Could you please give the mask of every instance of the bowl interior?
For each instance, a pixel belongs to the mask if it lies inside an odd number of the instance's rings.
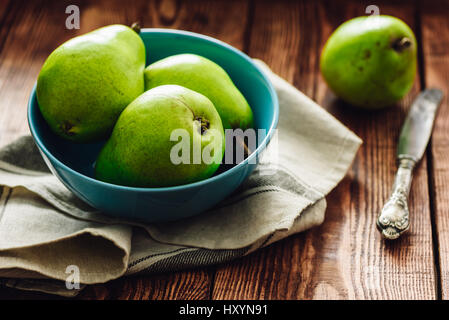
[[[232,47],[217,40],[197,34],[182,31],[158,29],[142,29],[141,36],[146,46],[147,58],[146,65],[171,55],[183,53],[193,53],[201,55],[214,61],[226,70],[237,87],[246,98],[254,113],[255,129],[264,129],[267,133],[276,126],[277,118],[277,99],[271,85],[261,72],[248,57]],[[34,88],[30,101],[29,122],[33,133],[38,142],[46,148],[51,155],[70,168],[86,176],[93,177],[95,160],[104,142],[89,144],[80,144],[67,141],[55,135],[50,129],[43,118],[38,107]],[[222,165],[215,175],[220,174],[229,169],[229,166]]]

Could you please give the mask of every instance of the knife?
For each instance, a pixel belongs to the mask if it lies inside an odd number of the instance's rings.
[[[404,232],[408,230],[409,222],[408,197],[411,185],[413,169],[418,161],[422,158],[431,135],[434,121],[438,108],[441,103],[443,96],[442,90],[433,88],[422,91],[414,101],[412,105],[401,130],[397,152],[398,166],[398,170],[395,177],[392,193],[389,199],[384,206],[377,220],[377,228],[386,239],[393,240],[398,238]]]

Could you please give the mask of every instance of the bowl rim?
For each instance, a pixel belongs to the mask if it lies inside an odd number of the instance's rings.
[[[182,185],[167,187],[132,187],[114,184],[95,179],[77,171],[71,168],[52,155],[40,138],[35,129],[33,124],[31,112],[34,102],[37,104],[37,95],[36,90],[37,80],[34,85],[28,101],[27,118],[29,127],[34,140],[39,148],[51,162],[55,162],[56,164],[74,175],[79,176],[93,183],[96,183],[107,188],[138,192],[156,192],[179,191],[202,186],[220,179],[234,172],[247,165],[249,161],[258,156],[267,146],[273,135],[278,122],[279,114],[279,106],[278,97],[274,88],[271,82],[264,71],[246,54],[234,47],[222,41],[209,36],[193,32],[183,30],[164,28],[143,28],[140,33],[156,33],[179,34],[190,37],[193,37],[201,41],[208,42],[216,46],[224,48],[238,55],[252,65],[260,74],[267,84],[272,99],[274,110],[274,114],[267,134],[257,148],[246,159],[235,166],[217,175],[195,182]]]

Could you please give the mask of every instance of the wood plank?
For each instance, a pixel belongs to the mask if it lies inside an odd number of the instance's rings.
[[[211,286],[211,281],[212,269],[203,268],[202,270],[195,270],[148,276],[149,275],[137,275],[118,279],[104,284],[100,284],[86,287],[77,298],[85,300],[107,300],[111,299],[116,300],[172,300],[176,299],[185,300],[201,300],[208,299]]]
[[[441,273],[441,298],[446,300],[449,299],[449,182],[449,112],[448,108],[449,104],[449,22],[447,18],[449,13],[449,4],[445,1],[439,1],[430,3],[424,3],[421,9],[422,37],[425,73],[425,87],[440,87],[444,92],[445,96],[437,117],[431,142],[430,152],[432,160],[432,186],[434,191],[432,195],[434,201],[435,213],[435,240],[439,254],[439,270]]]
[[[12,10],[13,6],[11,0],[6,0],[8,1],[4,1],[0,2],[0,52],[1,52],[8,34],[12,26],[12,22],[17,12],[16,11],[18,10]]]
[[[249,55],[263,60],[277,73],[296,85],[308,95],[312,97],[316,80],[316,71],[318,44],[316,31],[320,28],[316,8],[313,2],[287,2],[256,1],[254,7],[254,14],[253,27],[250,34]],[[303,255],[310,244],[305,241],[304,235],[296,235],[272,245],[235,262],[218,268],[216,273],[213,294],[213,299],[298,299],[298,289],[302,281],[308,275],[301,273],[301,262],[308,258]]]
[[[286,8],[279,4],[272,8],[257,1],[256,11],[249,53],[254,56],[261,55],[275,70],[326,108],[362,138],[364,143],[347,177],[328,197],[328,207],[324,224],[318,228],[289,238],[227,266],[222,267],[217,271],[213,294],[213,298],[224,299],[242,298],[247,299],[432,299],[436,298],[432,243],[425,159],[419,166],[416,172],[410,204],[412,226],[410,232],[400,240],[392,243],[384,242],[375,227],[376,216],[389,194],[396,168],[395,153],[398,132],[411,99],[418,91],[418,81],[410,95],[397,107],[376,112],[364,112],[348,108],[334,98],[321,78],[317,78],[317,56],[332,30],[347,19],[364,14],[365,6],[360,4],[325,1],[292,5]],[[398,16],[415,28],[414,7],[406,4],[389,5],[379,4],[382,13]],[[300,46],[302,37],[307,45]]]
[[[6,144],[19,135],[29,133],[26,118],[26,106],[28,97],[47,52],[51,52],[59,42],[65,40],[67,32],[65,28],[64,20],[60,21],[51,16],[42,3],[37,2],[27,3],[16,1],[8,11],[15,14],[8,28],[1,28],[10,31],[2,37],[3,49],[0,55],[0,98],[2,102],[2,112],[0,116],[0,145]],[[65,19],[64,8],[58,7],[59,11],[63,13],[63,18]],[[46,20],[45,24],[39,23]]]
[[[29,133],[26,118],[26,107],[28,96],[46,57],[60,44],[68,39],[108,24],[121,23],[129,25],[135,21],[140,21],[143,27],[158,27],[184,29],[213,36],[241,49],[244,45],[244,33],[248,7],[246,1],[216,1],[212,3],[204,1],[187,2],[169,1],[129,1],[125,7],[122,1],[79,1],[81,17],[80,22],[80,30],[66,30],[65,25],[65,9],[72,1],[50,2],[26,2],[14,1],[13,11],[18,13],[8,20],[8,24],[16,26],[4,37],[4,50],[0,52],[0,98],[2,102],[2,111],[0,115],[0,146],[8,143],[20,135]],[[108,298],[129,299],[208,299],[212,279],[213,269],[203,269],[199,271],[187,271],[165,275],[149,276],[145,275],[122,279],[106,284],[89,287],[79,296],[83,299],[104,299]],[[17,293],[17,297],[36,297],[32,294],[23,294],[19,291],[8,289],[8,297],[13,292]],[[3,4],[0,8],[0,17],[2,14]]]

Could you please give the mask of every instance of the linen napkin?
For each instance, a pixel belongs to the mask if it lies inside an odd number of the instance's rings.
[[[269,155],[234,194],[211,210],[197,216],[169,223],[142,224],[109,217],[90,207],[75,196],[49,172],[30,136],[22,137],[0,150],[0,284],[27,290],[36,290],[66,296],[74,296],[87,284],[102,283],[126,275],[141,273],[167,272],[221,263],[243,256],[288,236],[321,224],[324,219],[326,204],[325,197],[345,175],[361,143],[359,138],[314,102],[274,73],[262,61],[257,61],[273,83],[279,97],[280,113],[277,134],[264,153]]]

